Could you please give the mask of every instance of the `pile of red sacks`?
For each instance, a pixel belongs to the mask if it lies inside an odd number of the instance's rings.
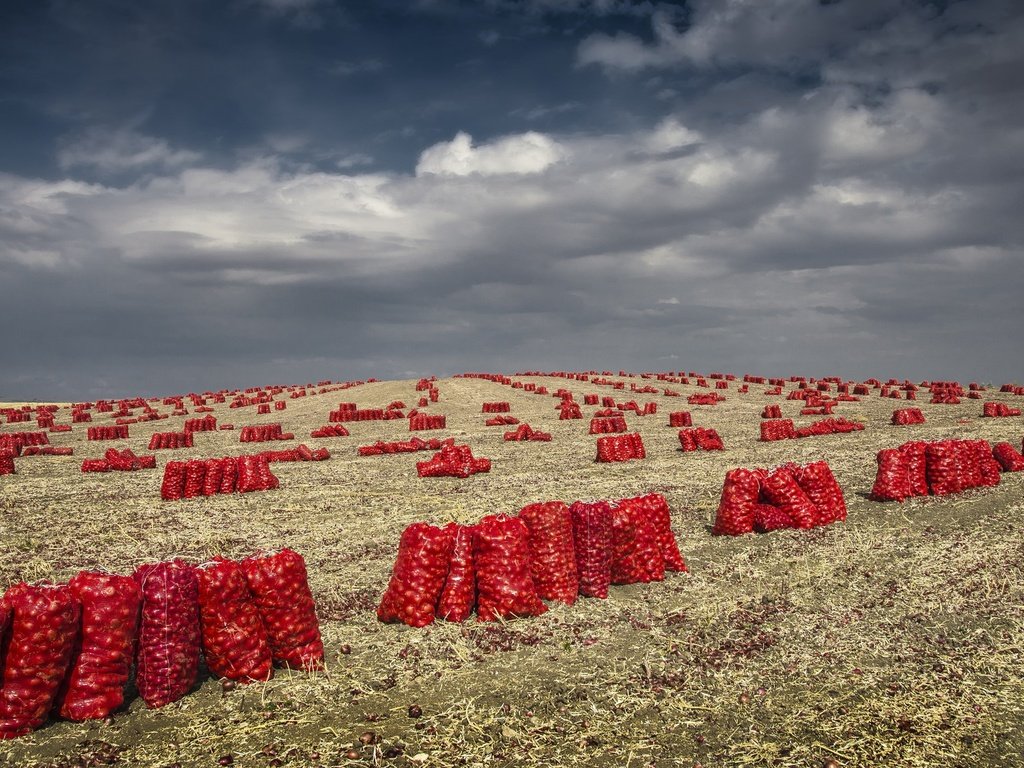
[[[760,441],[766,442],[833,434],[846,433],[863,430],[864,425],[841,418],[821,419],[805,427],[795,428],[791,419],[773,419],[760,422]]]
[[[698,450],[711,451],[724,450],[724,445],[716,430],[712,428],[688,428],[679,431],[678,435],[682,452],[689,452]]]
[[[506,400],[501,402],[486,402],[482,404],[482,413],[506,413],[510,411],[510,404]]]
[[[294,433],[282,433],[282,425],[278,423],[268,424],[243,427],[240,434],[240,442],[262,442],[280,440],[289,440],[294,439]]]
[[[1021,410],[1016,408],[1012,408],[1004,403],[998,402],[985,402],[983,405],[983,417],[1009,417],[1021,415]]]
[[[510,426],[519,424],[520,422],[518,418],[510,416],[496,416],[485,420],[485,426]]]
[[[149,450],[166,449],[176,449],[194,446],[192,431],[184,431],[182,432],[174,432],[154,433],[151,437],[148,448]]]
[[[620,414],[616,415],[602,416],[596,416],[590,420],[589,434],[605,434],[626,432],[628,428],[624,416]]]
[[[425,627],[437,618],[453,622],[464,622],[475,611],[479,622],[540,615],[548,609],[545,600],[573,605],[579,596],[607,598],[610,584],[646,583],[663,580],[667,571],[682,572],[688,570],[670,526],[670,511],[666,500],[658,493],[612,502],[544,502],[525,506],[517,516],[489,515],[474,525],[449,524],[443,528],[421,522],[410,525],[402,535],[392,575],[377,610],[379,621]]]
[[[712,534],[718,535],[740,535],[754,531],[766,532],[783,528],[807,529],[847,519],[847,513],[843,493],[826,461],[817,461],[803,466],[788,463],[770,471],[761,468],[732,470],[727,472]]]
[[[552,434],[535,430],[528,423],[523,423],[514,431],[504,432],[504,441],[538,441],[549,442],[552,438]]]
[[[782,415],[781,406],[777,404],[769,404],[764,407],[761,414],[761,419],[781,419]]]
[[[409,431],[416,431],[442,429],[446,428],[446,416],[443,414],[437,414],[417,413],[409,417]]]
[[[343,426],[339,424],[328,424],[311,431],[310,437],[314,438],[337,437],[342,437],[349,436],[349,431]]]
[[[112,448],[106,451],[103,458],[85,459],[81,466],[81,472],[136,471],[142,469],[156,468],[156,455],[137,456],[131,449],[126,448],[120,451]]]
[[[196,432],[217,431],[217,419],[212,416],[207,416],[202,418],[189,419],[184,422],[184,431],[187,433]]]
[[[1013,472],[1024,471],[1024,455],[1008,442],[1001,442],[993,447],[993,455],[1000,465],[1004,472]],[[1024,451],[1024,443],[1022,443],[1022,451]]]
[[[692,426],[692,419],[691,414],[687,411],[678,411],[669,413],[669,426],[676,428],[688,427]]]
[[[268,456],[262,453],[241,456],[205,459],[194,459],[186,462],[172,461],[166,464],[161,487],[162,500],[174,500],[239,492],[249,492],[275,489],[279,487],[278,478],[270,471]]]
[[[871,497],[879,501],[902,501],[907,498],[932,495],[941,496],[957,493],[974,488],[998,485],[1002,468],[987,440],[949,440],[936,441],[910,441],[895,449],[881,449],[876,456],[878,467]]]
[[[120,439],[125,439],[129,437],[129,429],[127,425],[117,425],[113,426],[95,426],[87,428],[87,440],[94,441]]]
[[[583,419],[582,411],[578,403],[570,400],[563,400],[558,407],[559,411],[559,420],[564,420]]]
[[[358,447],[358,454],[362,456],[381,455],[415,452],[425,450],[439,450],[444,447],[454,445],[454,438],[441,439],[433,438],[424,441],[416,436],[407,441],[395,441],[391,442],[379,441],[372,445],[366,445]]]
[[[197,568],[181,560],[141,565],[131,577],[102,572],[81,571],[66,584],[14,584],[0,598],[0,639],[4,647],[0,696],[0,740],[18,737],[37,729],[53,714],[73,721],[100,720],[121,708],[134,661],[137,692],[149,708],[158,708],[184,697],[197,682],[201,649],[211,673],[242,684],[271,678],[274,664],[299,669],[320,669],[323,664],[323,647],[303,557],[287,549],[274,553],[261,553],[237,562],[220,558]]]
[[[261,454],[266,457],[269,462],[317,461],[322,461],[330,458],[330,453],[328,449],[323,447],[315,449],[311,449],[303,443],[295,448],[277,451],[265,451]]]
[[[600,462],[619,462],[646,458],[646,451],[641,436],[638,432],[597,438],[597,455],[595,461]]]
[[[491,468],[491,461],[487,458],[476,458],[468,445],[458,445],[453,444],[442,446],[441,450],[430,459],[426,461],[416,463],[418,477],[452,477],[465,478],[474,474],[489,472]]]
[[[925,423],[925,418],[920,408],[912,408],[895,409],[893,412],[891,423],[895,425],[912,425]]]
[[[717,403],[726,399],[716,393],[718,392],[711,392],[713,393],[701,394],[692,394],[687,399],[688,404],[693,405],[709,405],[713,406],[719,404]]]
[[[21,449],[20,456],[44,456],[57,455],[62,456],[73,455],[74,451],[73,447],[69,446],[63,446],[44,445],[40,446],[27,446]]]

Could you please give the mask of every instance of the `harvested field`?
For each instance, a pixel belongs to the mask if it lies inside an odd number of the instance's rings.
[[[441,397],[420,412],[446,415],[445,429],[410,434],[408,419],[345,422],[348,437],[309,438],[341,401],[379,409],[397,400],[416,406],[415,380],[379,382],[286,401],[288,408],[257,416],[255,407],[211,403],[213,416],[236,430],[196,432],[193,447],[156,451],[157,469],[83,475],[80,463],[112,446],[146,454],[151,434],[181,429],[187,416],[131,425],[128,440],[86,442],[86,423],[50,436],[53,445],[74,447],[75,455],[18,457],[16,474],[0,477],[0,588],[21,580],[66,580],[83,568],[130,574],[139,564],[178,556],[196,562],[288,546],[304,555],[327,649],[325,672],[279,672],[271,681],[228,690],[201,670],[199,687],[177,703],[152,711],[130,690],[126,708],[107,723],[51,722],[27,737],[0,743],[0,765],[136,765],[239,766],[306,765],[561,766],[824,766],[1007,766],[1024,752],[1024,473],[1004,474],[996,488],[887,504],[870,501],[877,451],[912,439],[975,438],[1021,445],[1024,417],[982,418],[981,400],[935,406],[918,399],[926,424],[895,427],[889,417],[905,403],[873,394],[837,406],[834,414],[864,425],[864,431],[758,443],[761,409],[774,403],[800,427],[818,418],[798,416],[803,402],[767,395],[758,383],[741,395],[732,381],[719,405],[687,405],[686,397],[708,389],[672,383],[682,397],[633,393],[628,386],[660,382],[612,376],[625,390],[554,377],[514,376],[513,380],[571,390],[582,406],[585,392],[658,405],[656,415],[625,414],[630,429],[643,435],[645,460],[598,464],[588,420],[600,406],[583,406],[583,419],[558,420],[557,399],[472,377],[435,381]],[[381,624],[373,612],[388,581],[402,529],[414,521],[471,523],[494,511],[514,513],[530,502],[627,497],[649,492],[664,493],[689,574],[668,574],[664,582],[612,587],[608,600],[581,598],[572,608],[555,604],[541,617],[493,623],[435,624],[423,629]],[[727,470],[827,459],[845,494],[849,519],[826,527],[729,538],[709,535]],[[277,450],[302,443],[331,450],[329,461],[274,463],[278,490],[161,502],[160,483],[166,461]],[[417,478],[415,465],[432,451],[359,457],[357,446],[412,437],[454,438],[493,463],[490,472],[463,478]],[[551,442],[505,442],[503,426],[484,427],[483,402],[509,401],[510,415],[552,435]],[[682,452],[668,413],[688,409],[694,426],[717,429],[725,450]],[[254,448],[238,441],[241,426],[279,423],[296,438]],[[1019,407],[1024,398],[989,390],[984,399]],[[0,426],[0,434],[34,428],[34,423]],[[94,414],[92,425],[114,424],[109,414]],[[67,408],[57,411],[57,424],[71,421]]]

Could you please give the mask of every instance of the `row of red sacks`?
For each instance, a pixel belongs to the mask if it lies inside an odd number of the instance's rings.
[[[647,583],[664,579],[666,571],[687,571],[671,528],[668,502],[658,493],[613,502],[544,502],[525,506],[517,516],[488,515],[475,525],[450,524],[442,528],[425,523],[413,523],[403,532],[391,578],[377,610],[379,621],[422,627],[439,618],[454,622],[463,622],[475,611],[479,622],[540,615],[548,609],[542,600],[551,600],[573,605],[580,595],[606,599],[611,584]]]
[[[508,442],[517,441],[534,441],[549,442],[552,438],[552,434],[533,429],[529,424],[523,423],[514,431],[504,432],[504,440]]]
[[[17,456],[24,447],[30,446],[49,445],[49,438],[46,432],[38,431],[40,432],[13,432],[0,435],[0,455],[6,455]]]
[[[760,441],[767,442],[841,433],[846,433],[863,430],[864,425],[840,418],[825,418],[804,427],[796,428],[791,419],[777,419],[765,420],[760,423]]]
[[[508,413],[510,410],[510,403],[506,401],[499,402],[484,402],[482,405],[482,413]]]
[[[465,478],[474,474],[490,472],[492,462],[487,458],[476,458],[468,445],[447,444],[442,446],[439,452],[428,460],[416,463],[418,477],[452,477]]]
[[[692,426],[692,419],[691,414],[687,411],[678,411],[669,413],[669,426],[675,428],[688,427]]]
[[[912,425],[925,423],[925,418],[922,412],[919,408],[903,408],[894,410],[892,416],[892,424],[897,425]]]
[[[439,439],[435,438],[424,440],[413,436],[410,440],[389,442],[379,441],[371,445],[359,446],[358,451],[359,456],[384,455],[415,452],[425,450],[439,450],[444,447],[454,445],[454,438]]]
[[[642,438],[638,432],[597,438],[597,455],[595,461],[600,462],[619,462],[646,458],[646,453]]]
[[[446,416],[443,414],[437,414],[417,413],[409,418],[409,431],[416,431],[440,429],[446,429]]]
[[[67,456],[74,454],[74,448],[70,446],[37,445],[35,446],[26,446],[20,450],[20,456],[24,457],[35,456],[48,456],[52,455]]]
[[[725,401],[724,397],[713,392],[706,394],[692,394],[687,399],[688,404],[693,405],[716,405],[721,401]]]
[[[183,428],[186,433],[196,432],[217,431],[217,419],[211,415],[206,417],[186,420]]]
[[[87,439],[91,441],[109,440],[116,439],[125,439],[129,437],[129,429],[127,425],[116,425],[114,426],[92,426],[87,428]]]
[[[983,405],[983,417],[1009,417],[1021,415],[1021,409],[1012,408],[1004,403],[998,402],[985,402]]]
[[[74,721],[102,719],[121,707],[134,660],[138,693],[149,708],[158,708],[181,698],[192,689],[197,680],[201,650],[212,674],[243,683],[271,678],[274,664],[309,670],[323,667],[323,646],[304,561],[296,552],[287,549],[274,553],[259,553],[240,562],[219,558],[197,567],[178,560],[140,566],[131,577],[83,570],[65,585],[15,583],[0,599],[0,639],[5,647],[0,692],[0,739],[16,738],[41,726],[52,713]]]
[[[788,463],[771,471],[761,468],[751,469],[739,468],[727,472],[713,530],[714,535],[740,535],[754,531],[763,532],[785,528],[807,529],[847,519],[847,513],[843,493],[826,461],[816,461],[803,466]]]
[[[156,467],[156,455],[137,456],[131,449],[127,448],[120,451],[112,448],[106,451],[103,458],[85,459],[80,467],[82,472],[135,471],[142,469],[151,469]]]
[[[569,400],[565,400],[557,407],[559,411],[559,420],[566,420],[583,419],[583,414],[581,408],[577,403]]]
[[[185,462],[171,461],[166,464],[161,487],[161,499],[174,500],[238,492],[242,493],[275,489],[279,487],[278,478],[270,471],[268,454],[262,453],[242,456],[191,460]]]
[[[172,432],[154,433],[151,437],[148,447],[149,450],[170,449],[177,449],[189,447],[193,447],[194,444],[192,431],[187,430],[182,432]]]
[[[514,416],[496,416],[485,420],[485,426],[511,426],[519,424],[520,420]]]
[[[957,493],[974,488],[998,485],[1003,467],[987,440],[973,440],[910,441],[894,449],[881,449],[876,456],[878,467],[871,497],[879,501],[902,501],[907,498],[932,495],[941,496]],[[1000,451],[1006,457],[1005,448]]]
[[[343,426],[339,424],[328,424],[311,431],[310,437],[314,438],[337,437],[342,437],[349,436],[349,431]]]
[[[724,450],[724,443],[714,428],[687,428],[679,431],[678,436],[682,452],[690,452],[698,450],[711,451]]]
[[[590,420],[589,434],[606,434],[626,432],[628,428],[627,424],[623,415],[617,415],[613,416],[596,416]]]
[[[283,433],[281,423],[247,426],[243,427],[240,434],[240,442],[261,442],[294,439],[294,433]]]

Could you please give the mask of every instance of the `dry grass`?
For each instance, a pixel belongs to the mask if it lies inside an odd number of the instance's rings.
[[[282,487],[273,493],[160,503],[160,471],[82,475],[78,463],[116,443],[86,443],[84,424],[52,441],[75,446],[76,456],[19,458],[17,475],[0,479],[0,587],[19,579],[66,579],[82,567],[129,571],[143,561],[172,557],[244,556],[261,547],[292,546],[306,557],[327,646],[327,671],[316,676],[282,673],[269,683],[227,693],[206,676],[190,696],[162,710],[148,711],[137,698],[111,725],[56,722],[23,739],[0,745],[0,765],[77,765],[114,760],[122,765],[212,765],[229,752],[238,766],[302,765],[815,766],[833,758],[841,765],[1006,766],[1024,754],[1024,530],[1021,476],[1005,476],[997,489],[898,505],[869,502],[876,450],[908,439],[968,436],[1020,442],[1022,419],[981,419],[978,400],[959,406],[921,406],[929,423],[909,428],[888,425],[895,401],[867,398],[837,411],[868,426],[859,433],[766,444],[756,442],[763,386],[743,397],[731,389],[718,407],[687,406],[684,399],[616,392],[617,399],[657,400],[662,414],[627,419],[645,438],[648,460],[598,466],[587,420],[557,422],[553,399],[478,380],[440,380],[441,401],[427,410],[447,414],[449,429],[424,435],[454,436],[493,461],[492,473],[465,479],[417,479],[413,465],[430,454],[357,457],[356,445],[408,436],[406,421],[354,423],[351,438],[307,439],[341,400],[377,408],[397,399],[415,405],[414,381],[371,383],[346,392],[289,401],[287,411],[257,418],[252,409],[217,408],[219,421],[243,424],[280,421],[304,443],[331,447],[331,461],[273,465]],[[665,493],[691,573],[656,584],[613,588],[611,598],[555,607],[542,617],[499,624],[436,625],[422,630],[378,624],[372,612],[389,576],[400,532],[410,521],[470,521],[539,500],[620,497],[655,490]],[[708,535],[723,477],[728,468],[828,458],[848,498],[849,521],[826,529],[724,539]],[[513,415],[553,434],[553,443],[504,443],[501,427],[484,428],[481,402],[509,399]],[[666,413],[690,409],[696,425],[716,427],[726,443],[724,453],[682,454]],[[168,459],[243,453],[260,447],[238,445],[238,431],[196,434],[196,448],[157,452],[160,468]],[[128,446],[144,453],[151,432],[178,428],[180,418],[132,427]],[[555,389],[612,394],[611,389],[559,379],[531,379]],[[377,745],[357,744],[366,729],[378,734]],[[423,707],[422,718],[407,716],[413,703]],[[782,403],[785,416],[795,412],[799,403]],[[344,757],[356,745],[360,758]]]

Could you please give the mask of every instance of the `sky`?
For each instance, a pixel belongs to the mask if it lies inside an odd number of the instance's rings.
[[[709,371],[1024,383],[1024,6],[1017,0],[696,0],[670,3],[615,0],[222,0],[5,0],[0,15],[0,399],[84,399],[316,381],[533,370]]]

